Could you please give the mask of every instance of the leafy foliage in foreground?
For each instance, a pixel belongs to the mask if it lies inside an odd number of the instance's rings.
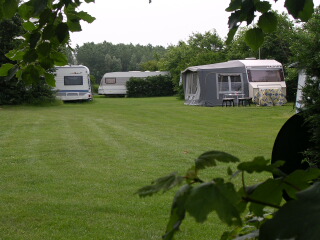
[[[18,80],[12,73],[12,78],[8,77],[0,77],[0,105],[6,105],[26,103],[33,104],[53,102],[55,99],[55,93],[51,89],[44,81],[40,81],[36,84],[31,85],[27,86],[25,82]],[[13,49],[20,44],[21,40],[15,38],[21,35],[24,31],[22,25],[22,19],[17,15],[12,18],[7,20],[0,20],[0,49],[4,51],[0,51],[0,65],[4,65],[4,69],[10,70],[10,66],[16,63],[15,61],[12,61],[5,56],[5,51],[9,51]]]
[[[176,193],[172,204],[170,216],[163,239],[170,240],[174,237],[188,212],[199,223],[206,221],[209,213],[216,212],[221,221],[231,226],[236,226],[235,230],[223,234],[222,239],[232,239],[244,235],[242,239],[252,239],[259,236],[259,239],[267,240],[276,239],[320,239],[317,220],[320,215],[320,203],[319,198],[320,184],[316,182],[312,184],[320,175],[320,169],[297,170],[288,175],[277,169],[284,163],[280,161],[270,165],[270,161],[261,157],[257,157],[251,161],[238,163],[236,172],[234,172],[228,167],[227,172],[229,177],[225,179],[221,178],[202,180],[199,173],[207,168],[216,166],[217,162],[228,163],[237,163],[239,159],[227,153],[215,151],[210,151],[201,155],[195,160],[195,164],[184,175],[180,176],[176,173],[158,179],[150,185],[139,189],[136,193],[141,197],[150,196],[159,192],[164,192],[182,184],[184,179],[185,183]],[[265,172],[281,176],[277,178],[271,177],[256,185],[247,186],[245,182],[245,174],[261,173]],[[232,180],[236,179],[239,175],[242,185],[238,190]],[[287,193],[293,200],[283,204],[283,192]],[[249,220],[241,215],[247,210],[254,215]],[[306,221],[304,216],[311,216],[307,221],[308,228],[303,227]],[[265,214],[272,208],[272,214]],[[292,231],[292,225],[296,227]],[[260,233],[256,230],[261,228]],[[305,215],[306,212],[311,214]]]
[[[25,22],[22,23],[25,33],[20,38],[24,39],[19,46],[6,54],[9,59],[17,63],[7,63],[2,66],[0,70],[0,76],[7,76],[11,78],[14,76],[28,84],[36,83],[40,82],[42,77],[46,78],[46,82],[52,86],[55,84],[54,75],[46,71],[56,66],[60,66],[68,64],[68,59],[61,51],[61,47],[68,44],[70,37],[69,32],[81,31],[80,21],[83,20],[90,23],[96,19],[83,11],[77,11],[77,8],[81,5],[82,1],[78,0],[59,1],[49,0],[38,1],[38,0],[23,1],[15,0],[0,0],[0,19],[11,19],[17,12]],[[83,0],[87,3],[94,2],[94,0]]]
[[[230,43],[235,35],[241,23],[246,22],[248,26],[254,22],[256,12],[259,12],[261,14],[257,22],[257,26],[254,27],[246,32],[246,41],[249,46],[253,49],[257,50],[261,46],[264,41],[264,37],[266,33],[270,33],[276,30],[278,23],[277,18],[274,12],[272,12],[272,5],[268,1],[260,0],[231,0],[229,7],[225,10],[231,13],[228,24],[229,26],[229,31],[227,41],[227,43]],[[295,18],[305,22],[309,20],[314,10],[314,5],[312,0],[286,0],[284,5],[287,9],[290,15]]]

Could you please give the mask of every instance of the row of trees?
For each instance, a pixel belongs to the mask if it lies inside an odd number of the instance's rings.
[[[103,43],[86,43],[81,46],[77,46],[75,50],[75,54],[76,62],[87,66],[90,70],[92,75],[99,81],[103,74],[107,72],[128,71],[133,71],[144,70],[143,63],[154,60],[157,60],[164,55],[166,49],[161,46],[154,46],[150,45],[144,46],[137,44],[138,45],[128,44],[113,44],[109,42],[104,41]],[[147,70],[157,70],[153,68]]]

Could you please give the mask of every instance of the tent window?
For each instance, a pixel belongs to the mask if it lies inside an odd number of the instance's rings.
[[[187,91],[187,94],[196,94],[198,82],[197,81],[197,74],[195,73],[190,74],[191,76],[190,80],[189,78],[189,83]]]
[[[240,74],[235,75],[219,74],[218,77],[218,88],[220,93],[227,92],[242,92],[242,83]]]
[[[105,78],[105,83],[108,84],[115,84],[116,82],[116,78]]]
[[[250,82],[277,82],[284,81],[283,74],[281,69],[261,69],[257,70],[248,70],[248,77]]]
[[[83,76],[64,76],[64,85],[83,85]]]

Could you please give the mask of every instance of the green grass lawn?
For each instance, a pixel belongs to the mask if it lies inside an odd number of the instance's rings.
[[[187,106],[173,97],[132,99],[128,98],[110,98],[98,97],[91,103],[71,103],[45,107],[25,106],[0,106],[0,239],[30,239],[34,240],[53,239],[76,239],[141,240],[160,239],[165,229],[169,214],[174,191],[142,199],[135,194],[136,190],[157,178],[175,171],[183,173],[190,167],[194,159],[202,153],[209,150],[225,151],[238,157],[243,161],[251,160],[256,156],[270,157],[274,140],[281,127],[294,112],[292,105],[280,107],[216,107],[212,108]],[[205,224],[197,224],[188,216],[176,239],[185,240],[198,240],[217,239],[226,228],[213,213]],[[202,178],[225,175],[227,166],[221,164],[217,167],[206,170]],[[248,182],[253,183],[259,180],[259,176],[249,176]]]

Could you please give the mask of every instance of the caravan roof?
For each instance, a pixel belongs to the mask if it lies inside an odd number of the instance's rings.
[[[244,60],[233,60],[226,62],[212,64],[196,66],[189,67],[182,72],[183,73],[188,71],[192,71],[194,72],[199,70],[220,69],[228,68],[245,67],[281,67],[282,65],[278,61],[274,60],[257,60],[248,59]]]
[[[130,71],[128,72],[113,72],[105,73],[103,77],[103,78],[110,77],[126,78],[137,77],[145,77],[161,75],[166,75],[169,73],[167,72],[162,72],[158,71],[152,72],[145,71],[147,72],[137,71]]]

